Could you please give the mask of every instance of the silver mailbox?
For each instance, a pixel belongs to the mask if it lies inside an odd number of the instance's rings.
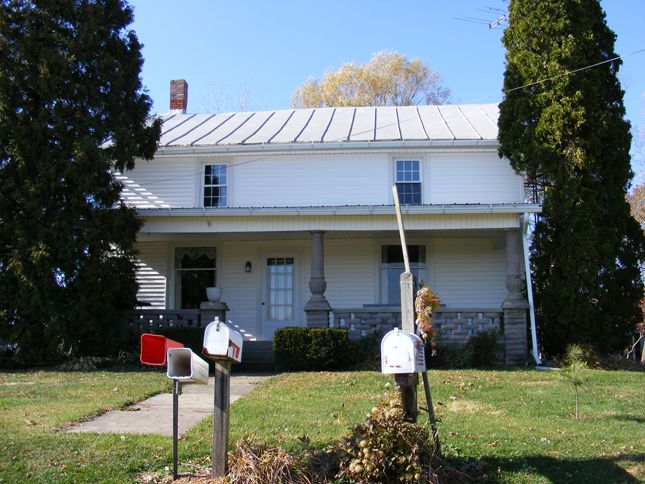
[[[421,338],[415,335],[396,328],[384,335],[381,344],[381,353],[382,373],[387,374],[406,374],[426,371],[424,342]]]

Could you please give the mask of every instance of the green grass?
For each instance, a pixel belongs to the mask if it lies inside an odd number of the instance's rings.
[[[590,370],[588,382],[581,388],[581,420],[574,419],[574,394],[556,372],[516,371],[433,371],[429,373],[443,448],[455,466],[469,458],[483,461],[488,482],[645,482],[645,379],[643,373]],[[171,439],[151,436],[72,434],[59,432],[61,426],[171,387],[161,372],[23,372],[0,374],[0,478],[4,482],[42,482],[65,481],[88,482],[131,482],[142,472],[168,475],[171,461]],[[260,441],[291,447],[298,436],[307,435],[315,446],[322,447],[346,433],[349,428],[359,422],[384,393],[393,389],[393,379],[373,372],[307,373],[283,374],[260,385],[254,392],[231,407],[231,443],[250,432]],[[208,465],[210,458],[211,422],[208,418],[180,442],[181,473],[193,469],[187,464]],[[420,390],[420,405],[425,404]]]
[[[171,461],[171,455],[167,440],[160,437],[107,435],[93,434],[70,434],[60,431],[71,422],[82,420],[105,411],[118,408],[161,391],[169,391],[170,385],[161,372],[111,372],[105,371],[83,372],[27,371],[23,372],[0,373],[0,482],[129,482],[135,474],[146,468],[158,469],[162,462]]]

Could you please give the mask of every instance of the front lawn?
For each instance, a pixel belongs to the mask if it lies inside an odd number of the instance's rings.
[[[557,373],[518,370],[480,371],[470,370],[430,371],[430,377],[443,450],[455,466],[467,459],[482,460],[489,482],[637,482],[645,480],[645,398],[644,373],[593,370],[581,394],[581,419],[575,420],[573,394]],[[151,436],[79,434],[65,434],[58,430],[66,424],[170,388],[163,372],[37,372],[0,373],[0,482],[38,481],[130,482],[143,474],[170,475],[171,439]],[[266,382],[231,407],[231,443],[245,433],[253,433],[259,441],[294,447],[298,436],[307,435],[314,446],[321,447],[343,435],[349,427],[359,422],[384,393],[393,389],[392,379],[373,372],[284,374]],[[207,419],[180,441],[180,472],[188,472],[210,464],[211,419]],[[420,391],[420,404],[425,404]]]

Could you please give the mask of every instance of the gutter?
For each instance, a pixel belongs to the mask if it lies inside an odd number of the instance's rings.
[[[392,205],[362,205],[360,206],[297,207],[262,207],[200,208],[137,208],[137,215],[144,217],[184,217],[188,216],[215,217],[260,216],[278,215],[289,216],[329,216],[376,215],[391,215]],[[401,208],[403,214],[408,215],[480,214],[540,213],[542,209],[540,205],[523,203],[521,204],[440,204],[420,206],[405,206]]]
[[[534,304],[529,254],[528,241],[529,213],[524,213],[522,216],[522,236],[524,257],[525,269],[525,274],[527,286],[527,291],[529,306],[529,312],[531,328],[532,346],[532,354],[535,361],[536,365],[541,365],[542,363],[539,353],[537,336]]]
[[[308,152],[329,152],[351,150],[368,150],[372,152],[379,150],[413,150],[433,148],[470,148],[497,149],[499,144],[497,139],[491,140],[438,140],[392,141],[364,142],[350,141],[328,142],[290,143],[237,144],[227,145],[183,145],[159,146],[154,157],[165,156],[206,154],[247,153],[285,153]]]

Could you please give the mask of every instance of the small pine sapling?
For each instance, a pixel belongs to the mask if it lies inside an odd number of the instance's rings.
[[[575,397],[575,418],[579,420],[579,394],[580,388],[586,381],[586,376],[585,376],[587,365],[584,359],[584,352],[581,346],[577,345],[571,345],[566,349],[565,360],[565,366],[563,367],[561,375],[572,387]]]

